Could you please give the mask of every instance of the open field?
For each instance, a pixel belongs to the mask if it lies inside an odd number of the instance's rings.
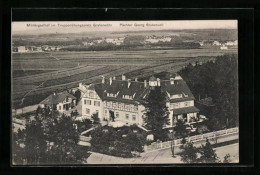
[[[13,104],[16,108],[20,105],[27,106],[37,104],[55,90],[59,91],[72,88],[77,87],[79,82],[91,83],[100,81],[101,76],[110,77],[115,76],[117,77],[124,73],[129,78],[142,77],[149,76],[155,73],[163,71],[176,72],[189,63],[193,63],[198,60],[203,62],[213,59],[217,56],[229,53],[237,53],[237,49],[225,50],[219,50],[215,48],[203,48],[205,49],[163,50],[124,51],[120,51],[76,52],[51,52],[35,53],[13,54],[12,61],[12,70],[16,72],[16,76],[13,77],[12,82],[12,90]],[[23,76],[17,75],[17,71],[19,73],[25,72]],[[30,74],[26,74],[29,70]]]

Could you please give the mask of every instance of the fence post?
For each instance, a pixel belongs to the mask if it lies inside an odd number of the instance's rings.
[[[225,129],[225,134],[227,134],[227,129]]]

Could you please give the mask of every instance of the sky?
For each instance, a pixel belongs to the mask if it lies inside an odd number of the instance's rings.
[[[91,31],[134,31],[157,30],[170,30],[193,29],[237,29],[237,20],[189,20],[181,21],[175,20],[173,21],[72,21],[74,22],[68,21],[63,21],[55,22],[51,21],[47,22],[39,22],[41,21],[35,22],[12,22],[12,30],[13,34],[26,33],[30,34],[37,33],[75,33]]]

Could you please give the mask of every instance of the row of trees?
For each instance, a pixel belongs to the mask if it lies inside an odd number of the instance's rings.
[[[190,64],[185,68],[178,72],[186,82],[196,99],[199,99],[199,97],[206,97],[206,95],[212,97],[215,107],[211,108],[207,108],[200,111],[201,114],[206,114],[210,118],[208,126],[211,130],[218,130],[220,129],[238,126],[239,121],[238,118],[238,60],[237,55],[233,54],[228,55],[220,56],[216,58],[215,63],[211,61],[201,65],[197,65],[193,66]]]
[[[192,142],[186,142],[185,138],[184,140],[183,138],[183,145],[181,146],[182,152],[180,153],[181,159],[184,163],[221,163],[221,162],[218,157],[215,150],[214,150],[212,145],[211,144],[208,140],[206,140],[206,144],[198,148],[194,146]],[[230,156],[228,153],[224,158],[223,163],[230,163],[231,161]]]

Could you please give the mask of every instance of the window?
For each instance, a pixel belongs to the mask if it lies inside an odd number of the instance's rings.
[[[133,111],[134,106],[132,105],[130,105],[130,111]]]
[[[105,116],[107,116],[107,110],[105,110]]]
[[[87,105],[91,105],[91,100],[86,100]]]
[[[111,105],[113,105],[113,109],[117,108],[116,107],[116,103],[112,102],[114,103]]]
[[[125,105],[125,110],[128,111],[129,111],[129,105]]]
[[[134,115],[132,115],[132,120],[135,121],[136,121],[136,116]]]
[[[116,112],[116,118],[119,118],[119,112]]]
[[[129,114],[125,114],[127,115],[125,116],[127,121],[129,118]]]
[[[100,106],[100,102],[98,101],[94,101],[94,106]]]
[[[86,114],[90,114],[90,109],[86,108]]]
[[[138,106],[134,106],[134,111],[138,111]]]
[[[122,103],[119,104],[119,109],[122,110],[124,110],[124,104]]]
[[[189,102],[185,102],[184,105],[186,107],[190,106],[190,103]]]
[[[179,108],[179,103],[173,103],[175,104],[171,104],[173,108],[174,109]]]
[[[96,110],[96,114],[98,115],[99,114],[99,110]]]
[[[107,105],[106,101],[104,101],[104,107],[108,106]]]
[[[107,107],[111,108],[112,106],[112,102],[107,102]]]
[[[90,92],[89,95],[90,98],[94,98],[94,93],[92,92]]]
[[[61,110],[61,106],[59,106],[59,110]]]
[[[86,100],[84,100],[84,104],[86,104]]]

